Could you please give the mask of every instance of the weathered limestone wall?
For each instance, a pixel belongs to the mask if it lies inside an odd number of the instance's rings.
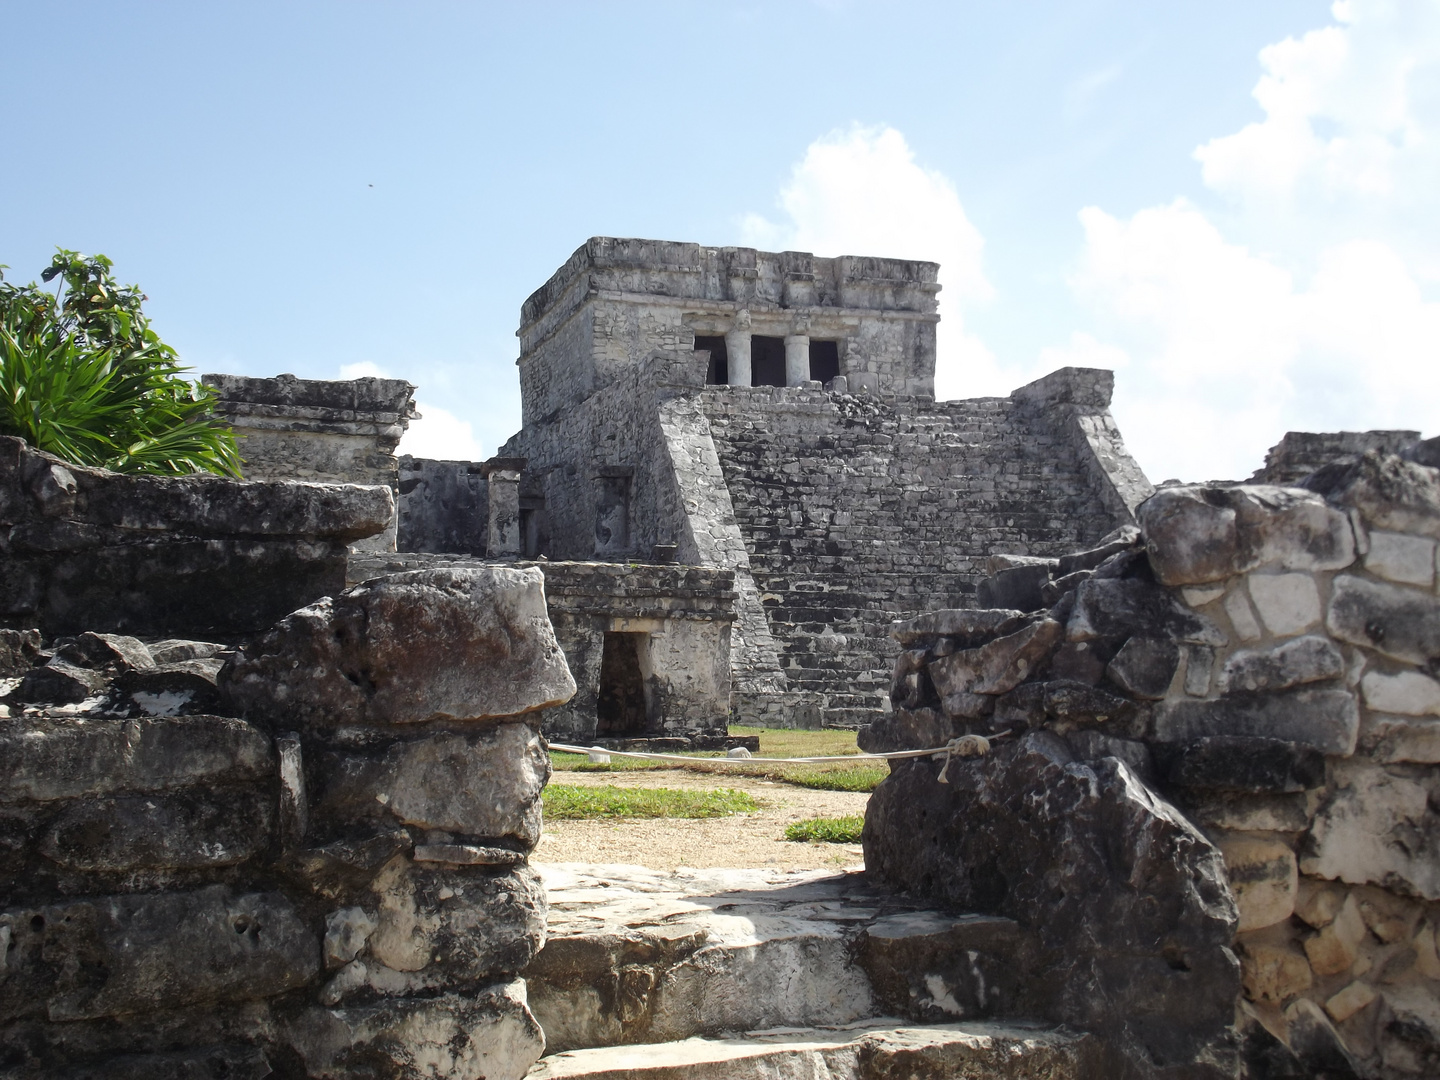
[[[416,410],[411,400],[415,386],[402,380],[374,378],[347,380],[303,380],[288,374],[266,379],[214,373],[202,377],[202,382],[218,391],[217,410],[234,428],[246,478],[257,480],[298,480],[387,486],[398,496],[395,450]],[[384,532],[362,542],[360,546],[378,550],[395,550],[396,528],[393,520]]]
[[[1267,452],[1265,465],[1249,478],[1251,483],[1276,484],[1293,484],[1302,481],[1310,474],[1341,456],[1359,454],[1372,450],[1394,453],[1420,439],[1420,432],[1404,430],[1360,432],[1289,432]]]
[[[193,641],[154,642],[88,633],[69,640],[0,630],[0,1026],[0,1073],[19,1078],[293,1077],[413,1080],[519,1080],[543,1050],[543,1035],[527,1007],[521,971],[544,944],[546,896],[526,857],[540,837],[540,793],[551,771],[537,727],[539,710],[564,702],[575,689],[547,621],[538,571],[488,567],[401,574],[301,608],[239,651]]]
[[[1066,368],[1003,399],[884,403],[870,397],[792,389],[706,390],[700,397],[772,632],[782,648],[782,666],[791,688],[821,695],[826,723],[868,722],[883,705],[894,648],[887,636],[890,620],[940,604],[958,606],[972,602],[989,554],[1000,550],[1029,556],[1054,554],[1089,542],[1131,518],[1131,509],[1153,490],[1122,445],[1108,411],[1110,373]]]
[[[1009,597],[1017,610],[950,610],[895,625],[894,715],[861,732],[866,749],[936,746],[964,734],[1008,735],[986,754],[951,762],[943,785],[939,761],[899,763],[871,800],[866,827],[866,866],[896,885],[1015,917],[1038,933],[1059,991],[1051,1015],[1111,1035],[1117,1045],[1176,1067],[1221,1044],[1235,996],[1248,1067],[1293,1068],[1287,1075],[1429,1076],[1440,1067],[1440,969],[1434,940],[1440,918],[1440,707],[1440,618],[1436,558],[1440,516],[1440,448],[1422,442],[1398,455],[1372,451],[1327,465],[1297,487],[1218,485],[1164,487],[1138,509],[1141,531],[1121,531],[1097,548],[1048,563],[999,560],[985,591]],[[1072,914],[1061,896],[1039,904],[1051,879],[1093,899]],[[1159,907],[1127,909],[1169,872],[1181,875],[1154,896]],[[1116,976],[1149,948],[1159,948],[1153,971]],[[1132,941],[1129,929],[1159,915],[1162,923]],[[1214,858],[1229,888],[1216,893]],[[1088,862],[1090,849],[1110,852],[1098,866]],[[1061,939],[1089,942],[1079,954]],[[1090,794],[1068,787],[1083,777]]]
[[[541,571],[548,614],[578,689],[568,703],[547,709],[536,718],[548,738],[589,746],[606,733],[596,733],[606,634],[635,634],[644,682],[645,707],[643,727],[614,737],[716,738],[725,736],[731,689],[731,636],[734,619],[734,576],[730,570],[681,565],[549,561],[511,564]],[[445,555],[357,553],[351,557],[350,576],[356,582],[414,569],[477,566],[477,560]]]
[[[294,608],[343,587],[347,545],[384,531],[394,514],[389,488],[273,481],[239,482],[208,475],[169,477],[123,475],[72,465],[28,447],[22,440],[0,437],[0,625],[41,628],[48,634],[98,630],[152,635],[174,633],[226,640],[262,629]]]
[[[933,396],[937,264],[887,259],[846,257],[826,259],[799,252],[772,253],[660,241],[592,237],[522,306],[519,361],[525,426],[539,423],[626,375],[655,351],[690,351],[696,334],[758,336],[788,339],[806,356],[810,340],[836,341],[841,374],[881,395]]]

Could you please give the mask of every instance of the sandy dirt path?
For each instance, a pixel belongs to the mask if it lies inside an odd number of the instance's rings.
[[[753,778],[696,773],[683,770],[596,773],[555,771],[551,783],[572,785],[696,789],[732,788],[750,793],[763,806],[758,813],[711,819],[660,819],[617,821],[545,821],[542,838],[531,859],[538,862],[626,863],[667,870],[679,867],[742,867],[788,869],[837,869],[863,866],[860,845],[801,843],[783,840],[784,826],[800,819],[864,813],[869,793],[824,791]]]

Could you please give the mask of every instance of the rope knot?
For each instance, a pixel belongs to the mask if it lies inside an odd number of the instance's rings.
[[[947,773],[951,762],[955,757],[964,758],[983,756],[990,752],[991,744],[989,739],[982,735],[969,734],[950,739],[943,751],[945,758],[944,764],[937,779],[939,783],[949,783]]]

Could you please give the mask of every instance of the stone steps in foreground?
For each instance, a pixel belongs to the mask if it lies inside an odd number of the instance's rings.
[[[721,868],[662,871],[635,866],[535,863],[545,883],[550,906],[547,945],[525,971],[530,1008],[544,1029],[550,1053],[610,1046],[658,1043],[781,1028],[831,1028],[897,1014],[913,1024],[1030,1016],[1023,1009],[1019,972],[1023,933],[1014,921],[998,917],[934,911],[874,886],[863,872],[785,871]]]
[[[667,1043],[598,1048],[559,1053],[540,1059],[526,1080],[850,1080],[911,1080],[918,1077],[958,1080],[1086,1080],[1099,1074],[1099,1046],[1092,1037],[1062,1029],[1017,1022],[976,1022],[911,1026],[891,1018],[839,1028],[781,1029],[729,1038],[695,1037]]]

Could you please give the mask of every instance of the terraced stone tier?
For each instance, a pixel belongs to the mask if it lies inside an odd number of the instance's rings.
[[[752,570],[789,687],[823,694],[826,726],[854,726],[879,718],[896,645],[887,638],[890,620],[942,607],[973,607],[976,585],[986,574],[986,556],[1001,551],[1053,556],[1083,546],[1124,521],[1104,507],[1068,434],[1016,399],[888,403],[837,395],[753,391],[742,396],[709,390],[701,398]]]
[[[887,1019],[835,1028],[785,1029],[722,1039],[696,1038],[656,1045],[582,1050],[545,1057],[528,1073],[528,1080],[799,1080],[909,1080],[916,1077],[942,1077],[961,1080],[1082,1080],[1102,1074],[1099,1048],[1092,1036],[1020,1023],[966,1023],[925,1026],[901,1026]]]

